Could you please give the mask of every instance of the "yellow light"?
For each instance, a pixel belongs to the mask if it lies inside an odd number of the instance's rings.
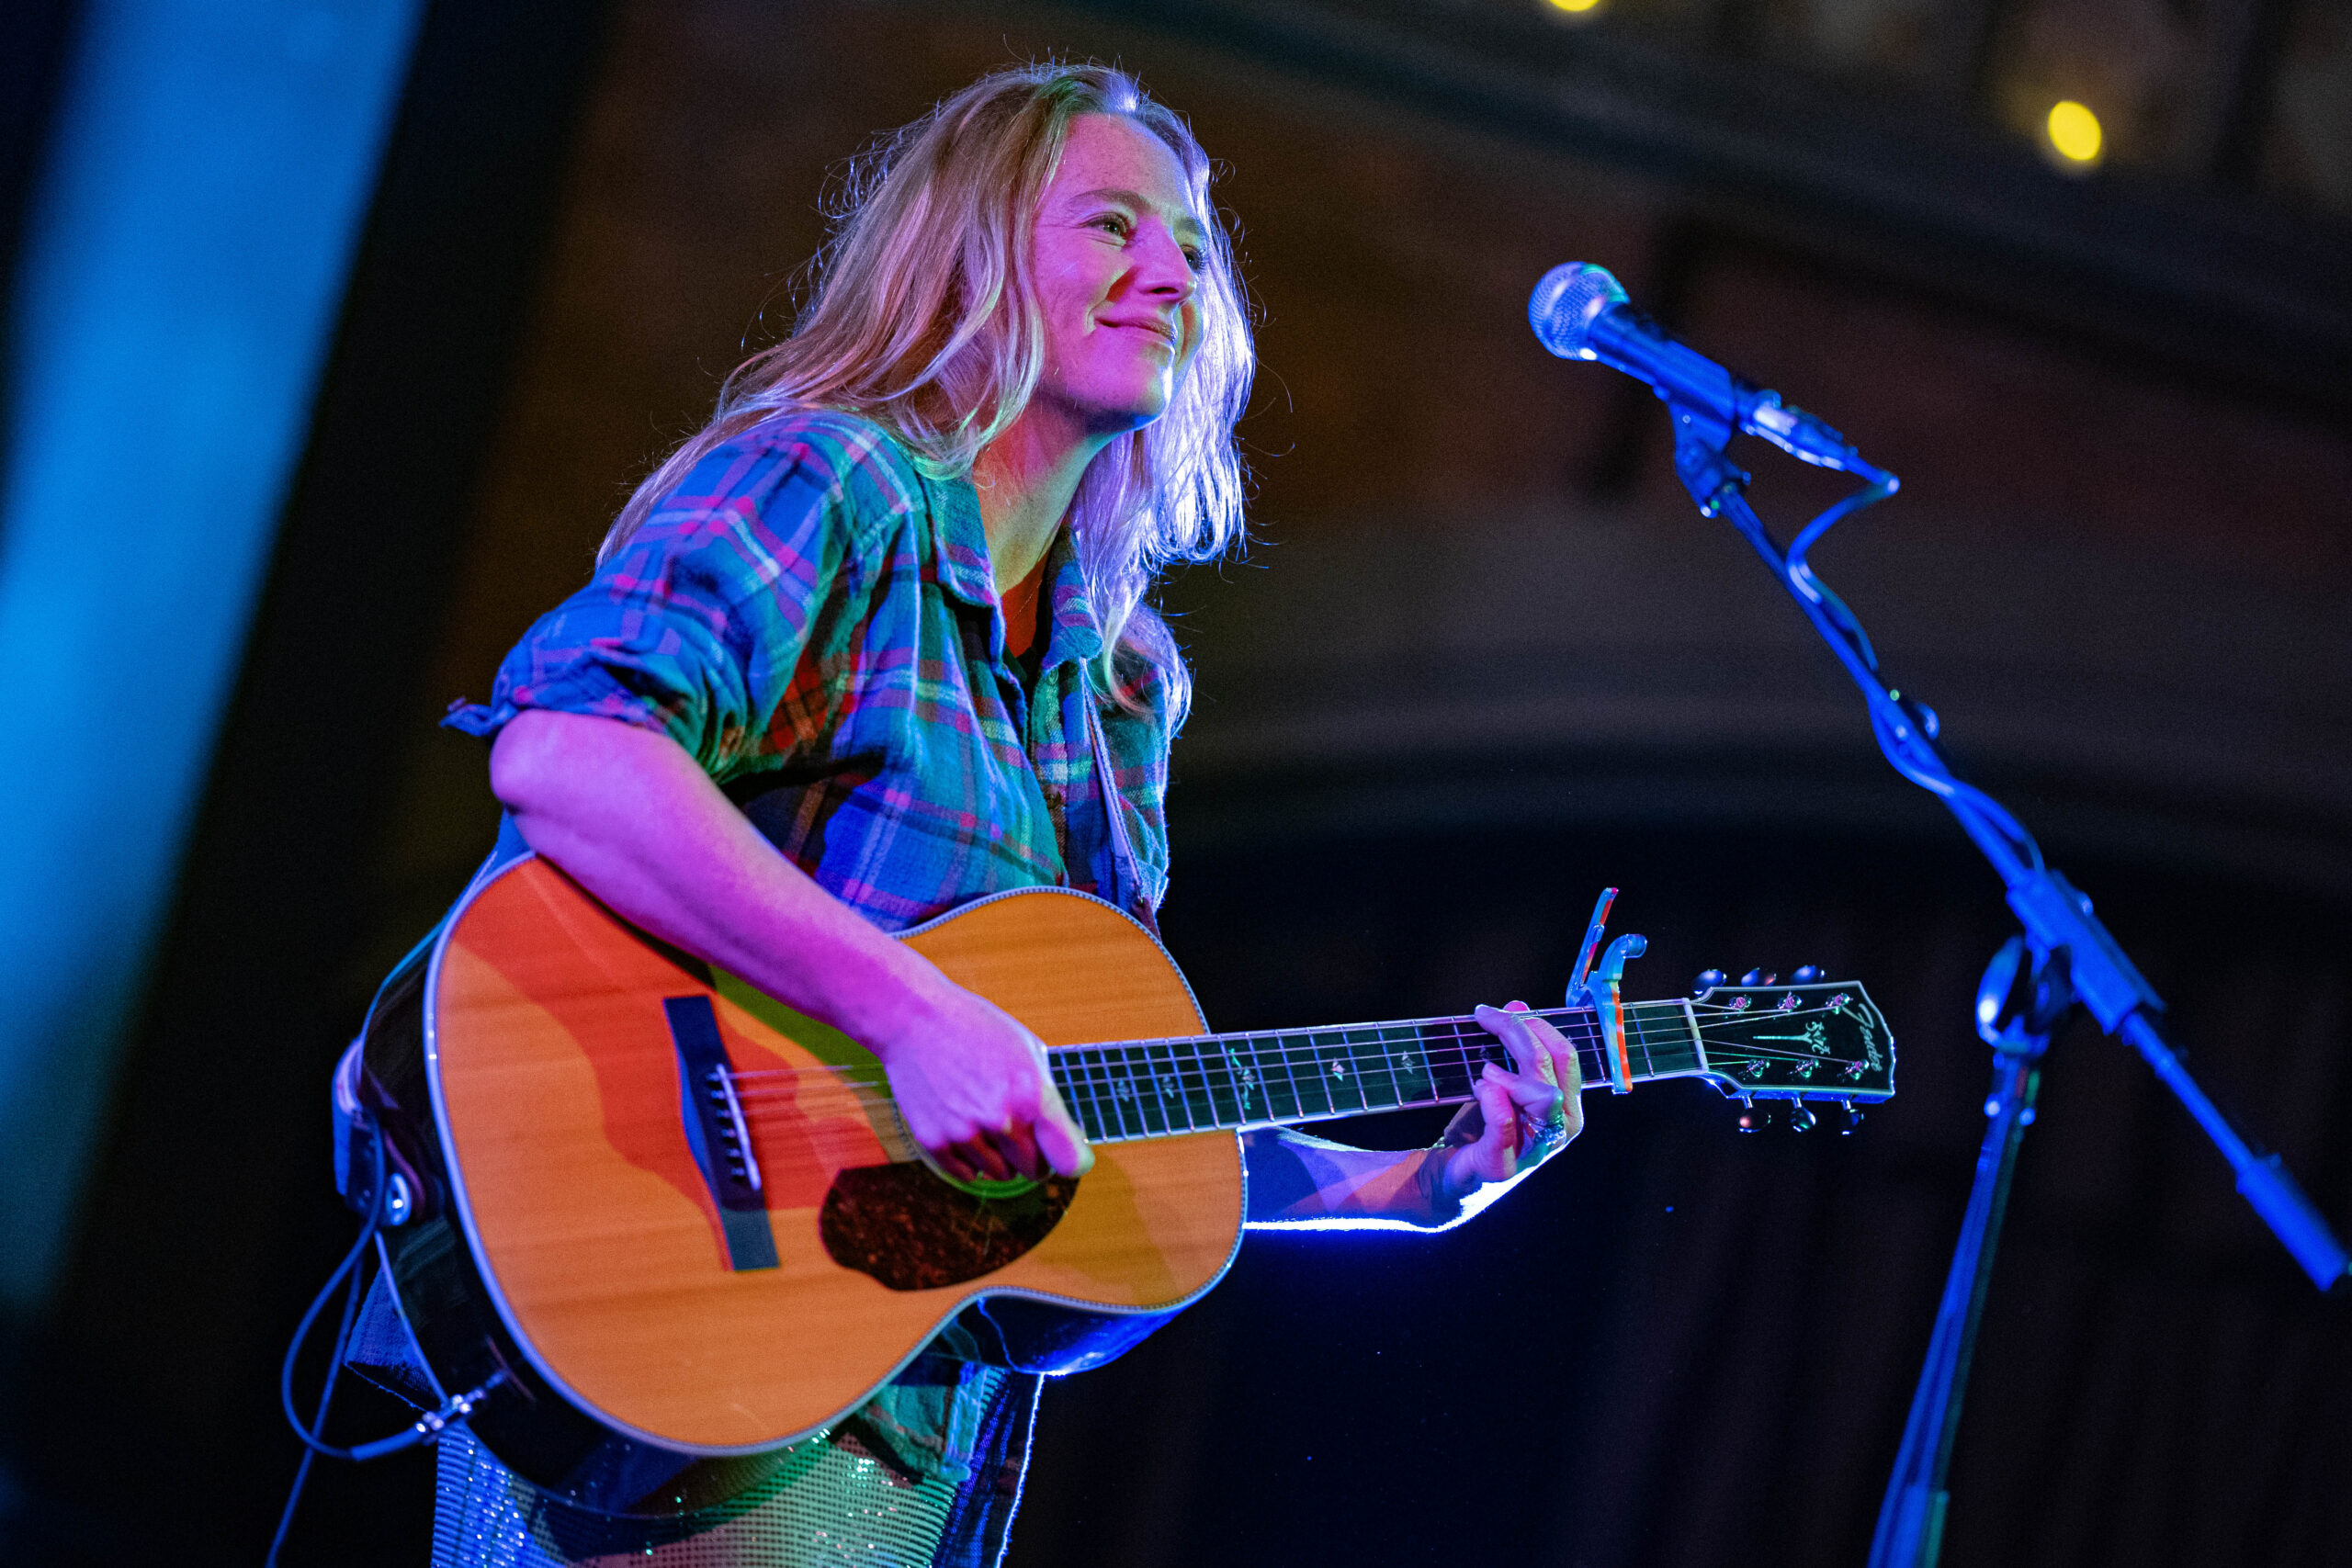
[[[2097,162],[2103,148],[2103,133],[2098,119],[2089,107],[2075,100],[2063,100],[2051,107],[2045,124],[2051,147],[2067,162],[2086,164]]]
[[[1599,7],[1603,0],[1545,0],[1552,9],[1567,14],[1582,14],[1591,12]]]

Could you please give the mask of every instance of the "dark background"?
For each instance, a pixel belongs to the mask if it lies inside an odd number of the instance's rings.
[[[745,350],[781,331],[842,159],[986,68],[1049,52],[1118,60],[1189,116],[1216,156],[1261,320],[1257,549],[1170,584],[1202,699],[1177,757],[1168,939],[1220,1028],[1417,1015],[1557,994],[1595,889],[1653,941],[1628,993],[1672,996],[1698,968],[1820,964],[1869,984],[1901,1041],[1900,1096],[1853,1136],[1736,1134],[1725,1104],[1694,1085],[1591,1100],[1585,1140],[1480,1224],[1441,1236],[1256,1236],[1214,1296],[1116,1367],[1050,1387],[1014,1564],[1494,1560],[1577,1565],[1859,1562],[1865,1551],[1970,1175],[1987,1061],[1967,1025],[1976,971],[2007,930],[1997,886],[1939,811],[1876,761],[1857,700],[1728,529],[1695,518],[1673,483],[1663,415],[1633,382],[1545,357],[1522,327],[1526,289],[1555,261],[1598,260],[1685,337],[1839,424],[1906,490],[1819,556],[1978,779],[2017,806],[2166,996],[2198,1067],[2342,1224],[2352,1224],[2352,663],[2351,16],[2338,0],[1623,0],[1574,28],[1534,3],[1014,6],[643,0],[560,7],[450,0],[431,9],[240,685],[59,1300],[9,1334],[0,1556],[12,1564],[257,1561],[298,1451],[274,1414],[277,1356],[353,1227],[329,1191],[323,1078],[379,975],[453,896],[495,825],[478,746],[433,728],[538,612],[581,581],[609,515]],[[2232,1193],[2225,1168],[2130,1054],[2080,1027],[2058,1045],[2023,1164],[1956,1461],[1948,1563],[2328,1563],[2352,1559],[2352,1318],[2315,1293]],[[426,1551],[429,1461],[319,1472],[286,1561],[414,1564]],[[17,202],[73,6],[40,5],[15,29],[0,197]],[[2087,178],[2056,171],[2030,132],[2057,96],[2098,107],[2113,152]],[[1759,453],[1758,505],[1785,525],[1836,491]]]

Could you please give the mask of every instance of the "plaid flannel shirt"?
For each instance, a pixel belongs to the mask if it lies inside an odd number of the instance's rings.
[[[917,924],[988,893],[1043,884],[1092,890],[1149,922],[1167,887],[1166,788],[1169,731],[1158,673],[1143,660],[1120,660],[1120,679],[1144,713],[1097,705],[1089,672],[1102,639],[1066,532],[1049,558],[1045,653],[1033,694],[1010,662],[975,491],[967,481],[933,479],[875,423],[836,412],[791,411],[713,450],[580,592],[541,619],[503,662],[488,705],[457,705],[445,723],[486,739],[524,708],[605,716],[667,734],[687,750],[774,843],[830,891],[886,930]],[[1134,865],[1120,866],[1098,785],[1089,708],[1102,725]]]

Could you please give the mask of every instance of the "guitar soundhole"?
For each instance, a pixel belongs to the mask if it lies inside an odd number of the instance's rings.
[[[875,1278],[889,1289],[902,1292],[958,1285],[1005,1266],[1035,1247],[1057,1224],[1078,1189],[1077,1179],[1056,1176],[1013,1196],[982,1199],[942,1180],[924,1166],[911,1162],[842,1169],[834,1179],[820,1212],[821,1243],[836,1263]]]

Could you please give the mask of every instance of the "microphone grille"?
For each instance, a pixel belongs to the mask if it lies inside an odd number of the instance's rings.
[[[1552,354],[1564,358],[1592,358],[1587,342],[1592,323],[1607,310],[1628,302],[1628,296],[1609,271],[1590,264],[1569,261],[1553,268],[1539,281],[1529,301],[1529,318],[1536,336]]]

